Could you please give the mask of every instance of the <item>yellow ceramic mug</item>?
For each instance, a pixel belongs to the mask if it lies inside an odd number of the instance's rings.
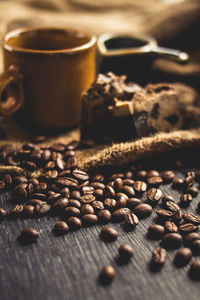
[[[48,128],[60,128],[71,127],[79,124],[81,116],[81,93],[86,90],[94,80],[95,76],[95,50],[96,38],[73,30],[49,28],[30,28],[12,31],[4,36],[3,40],[4,60],[4,72],[0,77],[0,114],[10,116],[22,107],[23,113],[35,123],[40,126]]]

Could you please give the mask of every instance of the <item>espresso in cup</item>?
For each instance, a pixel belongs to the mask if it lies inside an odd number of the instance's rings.
[[[95,50],[96,38],[73,30],[49,28],[33,28],[29,29],[22,29],[13,31],[5,35],[3,39],[4,67],[4,72],[0,77],[0,113],[7,116],[11,115],[21,108],[23,114],[39,126],[46,128],[65,128],[79,125],[81,117],[81,96],[83,92],[89,88],[95,77]]]

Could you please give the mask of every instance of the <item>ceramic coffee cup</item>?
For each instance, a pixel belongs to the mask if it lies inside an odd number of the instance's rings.
[[[61,128],[72,127],[80,123],[81,113],[81,94],[89,88],[90,84],[94,81],[96,68],[95,65],[95,50],[96,38],[73,30],[54,28],[30,28],[26,29],[21,29],[10,32],[4,36],[3,41],[4,67],[4,72],[0,77],[0,114],[9,116],[21,109],[22,115],[27,117],[36,124],[42,127],[51,128]]]

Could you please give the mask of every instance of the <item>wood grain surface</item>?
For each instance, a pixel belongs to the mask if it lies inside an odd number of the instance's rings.
[[[173,261],[175,251],[169,251],[166,264],[159,272],[155,272],[150,268],[151,252],[160,242],[147,239],[146,235],[147,229],[155,217],[155,211],[151,217],[140,222],[136,229],[130,232],[125,232],[121,224],[112,224],[119,232],[119,238],[114,243],[106,243],[99,239],[100,226],[89,228],[84,228],[61,237],[56,237],[52,230],[55,223],[58,218],[49,216],[32,220],[28,219],[8,220],[2,221],[0,225],[0,300],[6,300],[36,300],[58,300],[66,299],[73,300],[123,299],[146,300],[152,299],[173,300],[197,300],[200,296],[200,281],[194,281],[188,275],[189,266],[178,268],[174,266]],[[40,231],[40,237],[34,245],[22,246],[17,242],[17,237],[24,226],[30,226]],[[135,255],[127,265],[118,265],[117,260],[118,247],[125,242],[135,247]],[[99,284],[98,277],[99,272],[105,264],[112,264],[116,269],[116,277],[112,284],[106,287]],[[169,185],[161,185],[164,194],[170,194],[178,200],[180,195],[177,191],[171,189]],[[1,207],[10,207],[10,196],[7,192],[0,197]],[[200,199],[200,195],[193,200],[189,210],[194,212]],[[177,175],[182,177],[181,173]]]

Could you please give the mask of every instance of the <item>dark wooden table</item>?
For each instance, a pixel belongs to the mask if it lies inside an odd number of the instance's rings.
[[[119,230],[119,238],[113,243],[105,243],[99,239],[100,226],[96,226],[92,228],[83,228],[77,232],[69,233],[62,237],[55,237],[52,230],[57,218],[49,216],[38,219],[32,219],[6,220],[1,222],[0,227],[0,299],[3,300],[31,300],[35,299],[40,300],[60,300],[64,299],[75,300],[122,299],[147,300],[151,299],[184,300],[195,300],[200,299],[200,281],[192,280],[188,275],[189,265],[182,268],[178,268],[174,266],[173,261],[175,251],[168,252],[167,262],[159,272],[154,272],[150,266],[151,252],[160,242],[149,240],[146,235],[147,229],[155,217],[155,211],[152,216],[145,220],[141,221],[135,230],[131,232],[125,232],[120,224],[111,225]],[[27,246],[21,246],[16,239],[19,234],[21,229],[26,226],[30,226],[35,228],[40,232],[40,236],[38,240],[35,244]],[[135,255],[128,265],[118,265],[116,260],[117,256],[118,246],[125,242],[127,242],[133,246],[135,250]],[[100,285],[98,281],[98,274],[102,267],[107,264],[112,264],[116,269],[116,277],[111,285],[105,287]],[[167,185],[162,185],[161,188],[165,194],[169,194],[178,199],[180,195],[177,191],[173,190]],[[9,202],[9,194],[1,195],[1,206],[5,207]],[[189,210],[195,212],[197,203],[200,199],[200,192],[190,206]]]

